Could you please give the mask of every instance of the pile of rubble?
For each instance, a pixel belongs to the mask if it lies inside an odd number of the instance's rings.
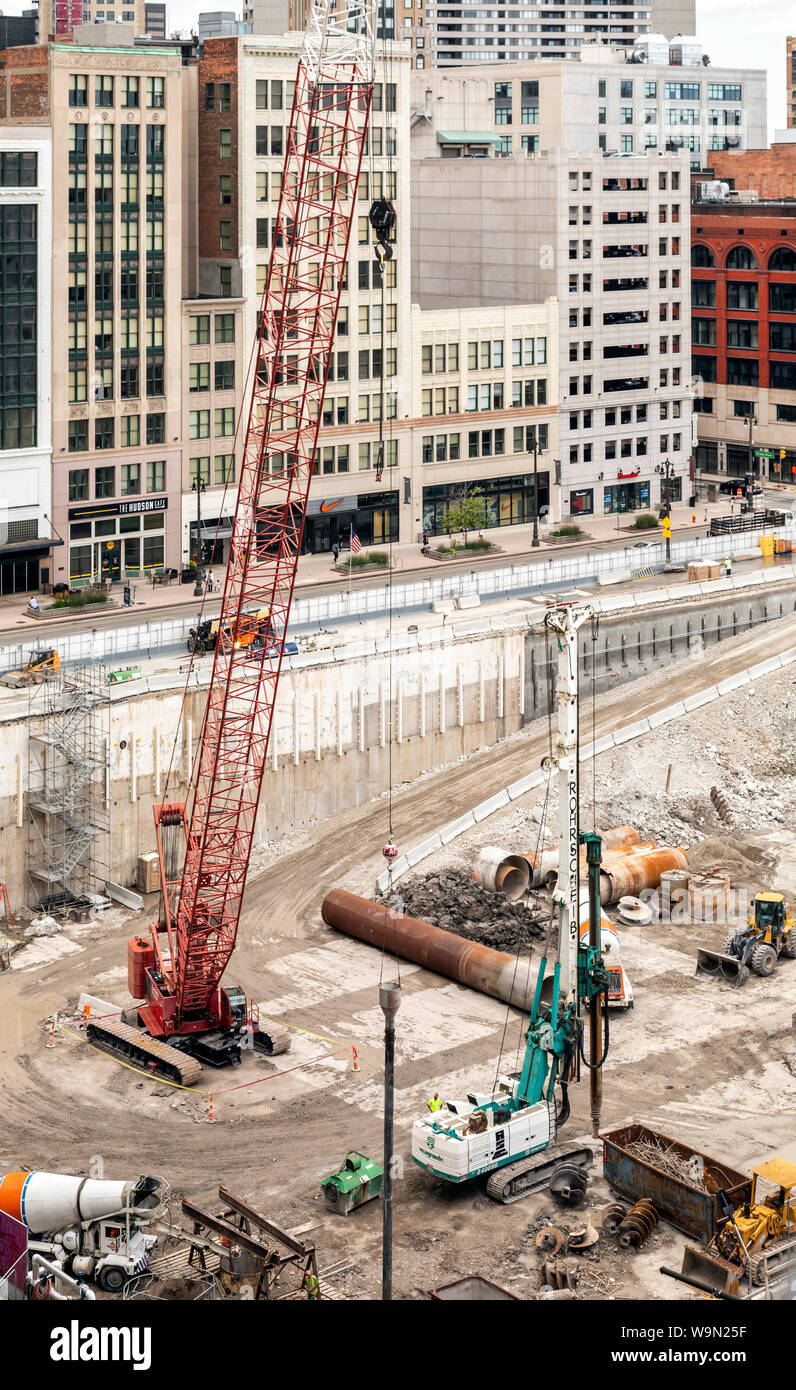
[[[395,909],[449,931],[511,954],[543,936],[546,925],[546,897],[537,903],[537,893],[530,894],[529,907],[523,902],[514,903],[487,891],[466,873],[456,868],[444,872],[411,875],[401,880],[389,903]]]

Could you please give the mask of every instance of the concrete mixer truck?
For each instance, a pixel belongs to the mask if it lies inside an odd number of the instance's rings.
[[[145,1270],[158,1237],[146,1228],[163,1214],[164,1198],[163,1185],[159,1179],[143,1176],[133,1181],[112,1181],[34,1171],[6,1173],[0,1180],[0,1209],[27,1227],[29,1257],[38,1252],[59,1263],[73,1277],[93,1279],[107,1292],[118,1293],[130,1277]]]

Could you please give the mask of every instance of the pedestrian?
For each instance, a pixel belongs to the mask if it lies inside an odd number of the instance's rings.
[[[319,1282],[316,1276],[309,1267],[305,1273],[303,1284],[307,1295],[308,1301],[315,1301],[319,1299]]]
[[[436,1113],[437,1111],[441,1110],[443,1103],[439,1097],[438,1092],[435,1091],[432,1098],[428,1100],[427,1104],[429,1109],[432,1113]]]
[[[727,557],[724,561],[725,576],[727,579],[731,578],[732,572],[732,561],[730,557]]]
[[[422,543],[424,548],[427,548],[429,545],[429,537],[428,533],[426,529],[424,529],[422,535]]]
[[[28,605],[28,611],[32,613],[40,613],[40,606],[34,594],[29,600]]]
[[[338,562],[340,552],[340,548],[339,543],[335,542],[332,547],[333,559],[335,566]]]
[[[213,585],[214,579],[213,575],[212,570],[208,570],[206,578],[206,592],[209,594],[213,592]]]

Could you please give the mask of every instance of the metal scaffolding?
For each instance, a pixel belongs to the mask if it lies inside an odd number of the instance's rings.
[[[30,830],[27,858],[27,876],[33,897],[42,910],[61,914],[89,910],[104,894],[104,883],[109,871],[110,802],[108,792],[110,745],[110,693],[105,665],[95,663],[63,669],[43,685],[31,687],[29,709],[28,811]]]

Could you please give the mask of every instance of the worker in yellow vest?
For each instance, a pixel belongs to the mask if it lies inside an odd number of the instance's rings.
[[[310,1268],[305,1271],[304,1282],[304,1287],[309,1301],[313,1301],[319,1299],[319,1282],[316,1276]]]
[[[433,1097],[427,1102],[429,1110],[433,1113],[439,1111],[442,1107],[443,1103],[439,1097],[438,1093],[435,1091]]]

